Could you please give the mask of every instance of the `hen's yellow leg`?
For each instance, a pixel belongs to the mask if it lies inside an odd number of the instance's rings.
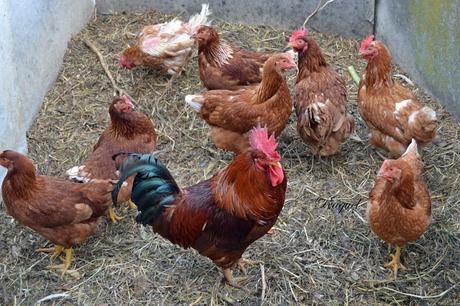
[[[128,207],[131,209],[137,210],[137,207],[131,199],[129,199],[128,202]]]
[[[51,257],[52,261],[53,260],[59,256],[64,250],[64,247],[60,245],[55,245],[54,247],[50,248],[40,248],[35,251],[40,252],[48,252],[53,253]]]
[[[114,224],[115,223],[123,219],[123,217],[117,216],[112,207],[111,206],[108,210],[108,216]]]
[[[406,270],[406,267],[401,264],[400,260],[401,248],[400,246],[396,246],[396,251],[394,255],[392,254],[390,254],[390,255],[392,259],[390,262],[385,264],[384,266],[387,267],[391,268],[393,271],[393,275],[395,279],[397,278],[398,270],[399,268],[403,270]]]
[[[62,264],[49,266],[46,268],[51,269],[56,269],[62,271],[61,276],[62,277],[64,276],[71,264],[73,256],[73,249],[71,248],[67,248],[69,249],[65,249],[65,258]]]

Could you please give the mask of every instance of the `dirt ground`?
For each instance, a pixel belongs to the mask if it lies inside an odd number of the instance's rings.
[[[191,250],[183,250],[135,223],[135,212],[118,207],[117,212],[126,217],[117,224],[110,224],[105,217],[97,233],[85,244],[75,248],[73,267],[76,272],[61,279],[57,274],[46,269],[50,262],[49,255],[33,251],[49,244],[37,234],[18,224],[6,214],[4,209],[0,210],[0,303],[7,305],[32,305],[42,298],[55,294],[47,303],[58,305],[132,304],[247,305],[285,305],[290,304],[349,305],[453,305],[460,300],[460,235],[459,206],[460,150],[459,139],[460,125],[442,106],[425,95],[421,89],[404,83],[424,102],[437,110],[439,121],[439,139],[424,150],[426,169],[424,176],[431,192],[433,204],[433,222],[422,238],[403,249],[402,260],[409,268],[394,281],[383,264],[389,260],[389,248],[372,233],[365,218],[366,200],[382,158],[367,142],[367,130],[356,109],[356,87],[345,68],[353,64],[359,73],[366,64],[356,54],[360,42],[333,35],[313,33],[329,60],[347,80],[350,108],[357,122],[357,135],[345,144],[335,157],[319,159],[312,156],[295,131],[295,114],[291,118],[290,124],[278,139],[288,180],[288,188],[285,206],[275,227],[275,234],[264,237],[249,247],[245,255],[258,263],[249,267],[246,275],[235,271],[246,291],[221,285],[222,274],[210,261]],[[169,20],[174,17],[150,12],[145,14],[96,15],[83,31],[74,37],[69,44],[59,76],[47,95],[41,110],[28,135],[30,154],[42,174],[64,175],[66,169],[78,164],[85,158],[108,122],[108,105],[115,93],[97,57],[83,42],[82,38],[88,38],[98,46],[118,84],[134,98],[136,107],[154,119],[159,136],[159,155],[182,187],[208,178],[231,162],[233,156],[216,148],[208,136],[209,128],[184,102],[184,95],[202,91],[197,69],[197,58],[192,58],[183,75],[170,85],[168,76],[140,69],[129,71],[118,68],[118,56],[125,47],[135,41],[135,34],[143,25]],[[275,51],[284,49],[288,33],[269,27],[252,27],[214,21],[224,39],[236,45],[256,50]],[[337,203],[346,206],[341,209],[332,207]]]

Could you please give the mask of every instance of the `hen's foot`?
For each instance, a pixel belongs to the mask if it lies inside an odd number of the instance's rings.
[[[116,222],[121,220],[124,218],[119,216],[118,217],[111,206],[108,210],[108,216],[113,223],[117,223]]]
[[[131,199],[128,200],[128,205],[129,209],[137,210],[137,207]]]
[[[35,251],[40,252],[42,252],[53,253],[51,257],[52,261],[53,260],[59,256],[64,250],[64,247],[60,245],[55,245],[54,247],[48,248],[40,248]]]
[[[402,247],[396,246],[396,251],[394,255],[390,253],[390,258],[391,256],[392,260],[384,265],[384,267],[387,267],[392,269],[393,271],[393,276],[396,280],[398,272],[398,269],[407,270],[407,268],[400,262],[400,258],[401,248]]]
[[[267,233],[267,234],[271,235],[275,234],[275,230],[273,226],[272,228],[269,229]]]
[[[61,276],[62,278],[67,271],[71,264],[73,256],[73,249],[71,248],[67,249],[65,249],[65,258],[62,264],[57,265],[53,265],[46,267],[49,269],[57,270],[61,272]]]

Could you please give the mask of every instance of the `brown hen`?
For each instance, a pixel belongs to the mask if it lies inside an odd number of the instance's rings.
[[[81,166],[76,166],[66,171],[70,179],[81,182],[86,182],[94,178],[103,179],[118,179],[116,164],[112,157],[115,153],[124,152],[151,153],[155,148],[156,142],[156,134],[153,122],[147,116],[141,112],[133,111],[134,107],[127,96],[122,96],[113,100],[109,108],[111,123],[101,135],[92,152]],[[130,178],[125,186],[119,194],[118,203],[129,201],[133,178]],[[114,222],[120,219],[110,206],[108,211],[110,219]],[[130,207],[135,208],[131,203]],[[120,163],[121,159],[116,162]]]
[[[200,76],[204,86],[209,90],[220,89],[227,89],[232,90],[244,86],[261,82],[262,76],[263,65],[272,54],[256,52],[240,49],[234,47],[221,41],[217,32],[214,28],[207,26],[202,26],[195,36],[199,46],[199,55],[198,60]]]
[[[184,99],[211,127],[211,136],[217,147],[237,153],[243,152],[249,147],[248,132],[257,125],[266,125],[269,131],[277,136],[282,132],[286,125],[292,110],[292,104],[289,90],[286,81],[286,72],[296,66],[292,54],[288,53],[273,55],[264,65],[262,81],[259,85],[233,91],[227,90],[211,90],[202,94],[188,95]]]
[[[63,276],[71,264],[73,253],[72,247],[83,242],[95,232],[100,216],[104,214],[110,206],[110,194],[113,189],[112,183],[108,180],[89,180],[86,184],[74,183],[59,177],[37,175],[31,160],[22,154],[9,150],[0,153],[0,165],[5,167],[8,171],[2,185],[2,195],[7,213],[21,224],[27,226],[55,244],[55,248],[47,249],[41,249],[37,251],[53,251],[53,260],[64,251],[66,255],[63,264],[49,267],[62,271]]]
[[[431,221],[431,201],[428,189],[421,176],[423,169],[423,163],[419,154],[416,141],[412,140],[405,153],[398,160],[385,160],[380,169],[372,190],[369,195],[369,202],[367,212],[372,231],[389,244],[396,246],[396,254],[391,256],[393,260],[384,266],[391,267],[396,279],[399,268],[406,269],[400,262],[400,252],[402,247],[409,242],[417,240],[426,230]]]
[[[389,52],[382,42],[374,40],[374,36],[370,35],[363,41],[359,52],[368,62],[365,73],[359,84],[358,100],[359,112],[371,131],[370,144],[390,152],[391,156],[399,157],[404,152],[414,137],[420,149],[435,138],[437,121],[435,111],[419,102],[408,89],[402,86],[392,79],[390,74],[391,68],[391,58]]]
[[[289,39],[289,44],[298,54],[298,66],[299,70],[296,81],[294,105],[298,119],[297,124],[297,130],[304,142],[308,144],[313,154],[323,156],[334,155],[339,149],[341,144],[346,141],[354,130],[355,123],[353,118],[347,111],[347,94],[344,80],[326,61],[316,41],[308,35],[308,31],[303,28],[292,33]]]

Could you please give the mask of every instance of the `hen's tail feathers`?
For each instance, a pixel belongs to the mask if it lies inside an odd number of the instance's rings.
[[[190,17],[188,24],[188,30],[190,35],[194,35],[201,25],[208,25],[212,22],[208,20],[208,16],[212,13],[210,9],[209,8],[209,4],[204,4],[203,2],[202,7],[202,9],[200,13],[201,14],[196,14]]]
[[[195,112],[199,113],[201,109],[202,105],[204,101],[204,97],[201,95],[186,95],[185,98],[185,102],[190,105]]]
[[[150,154],[144,154],[128,153],[128,157],[122,164],[120,168],[120,177],[116,187],[112,193],[112,202],[116,203],[118,197],[118,193],[124,181],[133,175],[136,175],[132,187],[131,199],[137,207],[139,212],[136,221],[144,225],[151,224],[162,212],[166,206],[173,203],[180,190],[174,179],[166,167],[162,164],[160,160]]]
[[[69,179],[73,180],[73,181],[85,183],[89,182],[91,179],[89,175],[90,174],[85,171],[85,166],[74,166],[66,171],[66,173]]]
[[[304,112],[305,119],[306,121],[302,124],[311,130],[307,133],[315,140],[321,142],[328,138],[332,131],[333,125],[333,120],[332,115],[329,110],[327,106],[324,102],[318,101],[307,106]]]
[[[417,140],[425,141],[429,141],[433,138],[436,129],[437,121],[436,112],[432,109],[426,106],[411,114],[408,121],[410,125],[414,131],[414,135]]]
[[[421,175],[423,171],[424,165],[422,158],[419,152],[417,143],[415,139],[412,139],[412,140],[410,144],[407,148],[405,152],[401,157],[401,159],[405,161],[409,164],[413,171],[413,173],[417,178]]]

